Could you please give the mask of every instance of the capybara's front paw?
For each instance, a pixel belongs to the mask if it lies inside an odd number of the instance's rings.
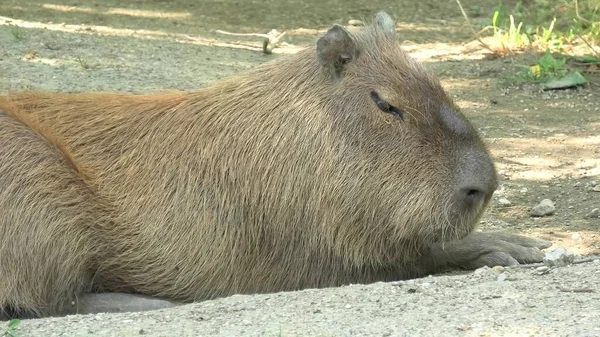
[[[441,243],[433,247],[433,254],[438,265],[444,265],[448,267],[467,269],[476,269],[485,266],[491,267],[496,266],[511,266],[515,265],[542,262],[545,255],[541,250],[550,247],[552,243],[546,240],[533,238],[528,238],[523,236],[502,232],[487,232],[485,233],[473,233],[461,240],[447,243]]]

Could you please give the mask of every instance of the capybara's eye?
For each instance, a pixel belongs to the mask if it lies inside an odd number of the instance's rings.
[[[403,111],[391,105],[386,101],[381,98],[377,92],[373,91],[371,93],[371,97],[372,99],[380,110],[386,113],[389,113],[398,118],[403,119]]]

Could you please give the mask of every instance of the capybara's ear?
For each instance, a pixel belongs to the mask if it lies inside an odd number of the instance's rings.
[[[392,19],[390,15],[383,11],[380,11],[376,16],[375,20],[376,22],[377,27],[382,30],[385,34],[391,38],[395,38],[396,34],[396,24],[394,20]]]
[[[356,43],[349,32],[341,26],[336,24],[326,32],[317,42],[317,47],[316,47],[318,58],[321,64],[322,65],[332,71],[333,75],[337,78],[341,77],[345,66],[347,64],[357,57],[357,48]]]

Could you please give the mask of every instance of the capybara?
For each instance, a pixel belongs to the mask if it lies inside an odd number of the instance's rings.
[[[89,293],[137,295],[183,303],[237,294],[263,293],[406,279],[454,268],[469,268],[541,261],[547,241],[506,234],[473,232],[497,185],[496,171],[485,144],[432,74],[402,51],[395,34],[395,21],[381,11],[372,23],[356,33],[334,24],[312,47],[192,92],[170,92],[142,95],[112,93],[70,94],[31,92],[10,94],[0,97],[0,306],[5,317],[37,317],[66,313]]]

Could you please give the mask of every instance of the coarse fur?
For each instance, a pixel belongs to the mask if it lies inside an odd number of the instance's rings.
[[[376,24],[353,34],[336,25],[312,47],[191,93],[172,92],[148,95],[109,93],[80,94],[22,93],[0,97],[0,210],[0,309],[37,316],[57,314],[84,292],[113,292],[136,293],[186,302],[202,300],[239,293],[259,293],[404,279],[439,270],[444,258],[431,253],[432,246],[466,237],[475,227],[496,186],[496,174],[483,141],[447,95],[436,78],[401,50],[387,17],[379,16]],[[457,197],[457,188],[483,181],[483,196],[470,204]],[[370,97],[372,91],[403,112],[403,119],[381,111]]]

